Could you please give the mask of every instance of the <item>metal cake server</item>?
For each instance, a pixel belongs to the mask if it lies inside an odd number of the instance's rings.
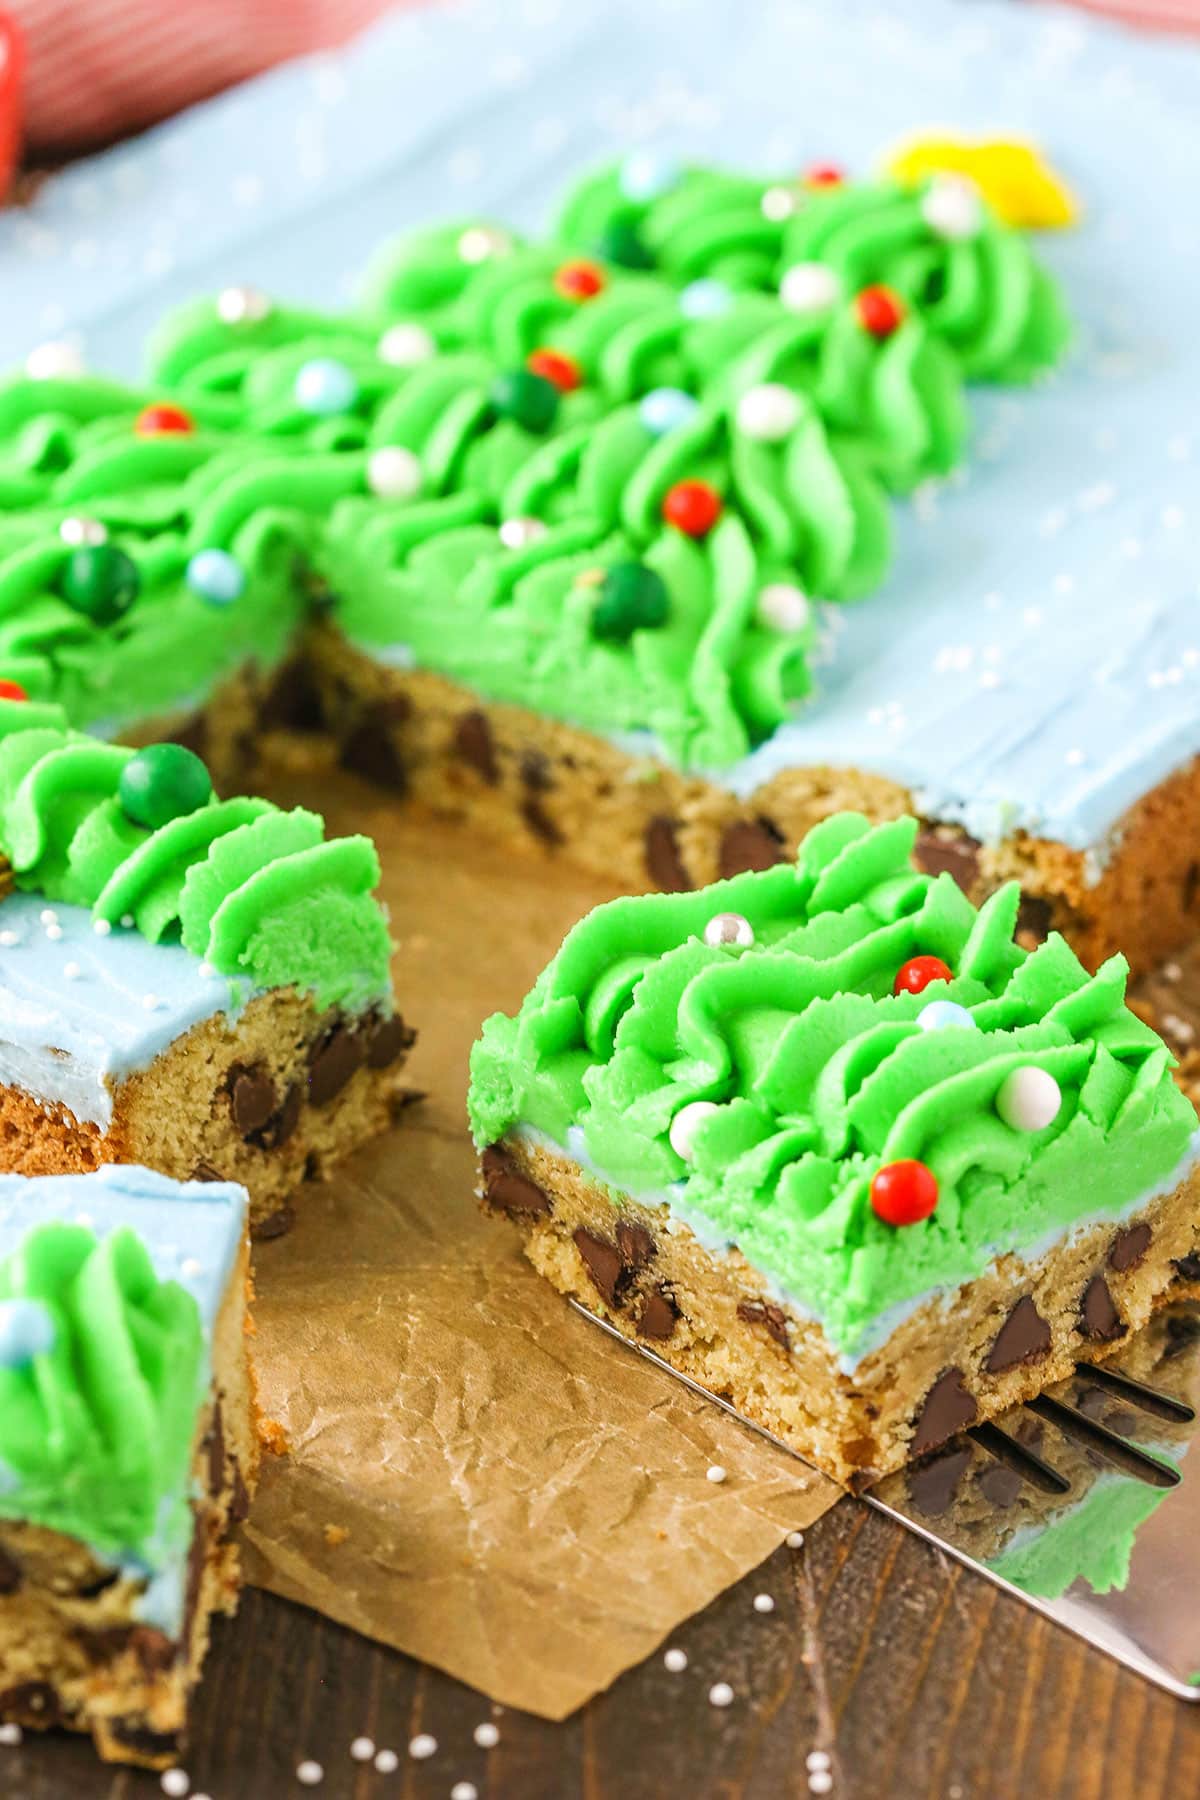
[[[1103,1365],[1078,1364],[1075,1374],[1033,1401],[966,1432],[920,1463],[885,1478],[861,1498],[1113,1657],[1182,1698],[1200,1700],[1200,1610],[1194,1593],[1195,1549],[1200,1521],[1200,1457],[1188,1458],[1200,1404],[1200,1302],[1176,1302]],[[575,1301],[585,1318],[792,1456],[795,1452],[715,1395]]]

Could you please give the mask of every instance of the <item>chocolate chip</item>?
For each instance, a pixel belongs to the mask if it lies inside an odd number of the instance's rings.
[[[1106,1409],[1108,1402],[1107,1396],[1100,1388],[1085,1388],[1077,1397],[1075,1401],[1076,1410],[1088,1418],[1098,1419]]]
[[[192,1181],[206,1183],[219,1182],[225,1179],[220,1172],[210,1163],[206,1161],[200,1161],[195,1167],[190,1177]]]
[[[1195,908],[1198,896],[1200,896],[1200,862],[1193,862],[1188,865],[1183,884],[1182,897],[1183,909],[1185,913],[1189,913]]]
[[[1038,943],[1044,942],[1050,932],[1052,916],[1051,904],[1043,897],[1022,892],[1018,910],[1016,929],[1018,936],[1024,936]]]
[[[928,826],[919,833],[914,848],[914,860],[921,870],[933,876],[948,872],[962,890],[969,893],[975,888],[980,876],[979,852],[981,847],[978,840],[963,832],[948,832]]]
[[[248,1517],[250,1509],[250,1497],[238,1459],[234,1456],[229,1508],[229,1518],[231,1523],[240,1524]]]
[[[61,1716],[57,1692],[48,1682],[32,1680],[17,1684],[0,1692],[0,1716],[17,1718],[20,1722],[48,1726],[58,1723]]]
[[[532,793],[542,793],[551,790],[555,784],[549,760],[543,752],[528,749],[520,756],[519,773],[522,784]]]
[[[22,1581],[22,1571],[20,1565],[0,1546],[0,1596],[11,1594],[17,1591]]]
[[[260,1130],[250,1134],[247,1140],[258,1148],[269,1151],[279,1148],[288,1142],[294,1134],[299,1123],[303,1101],[303,1090],[299,1082],[293,1082],[289,1086],[280,1105]]]
[[[225,1479],[225,1463],[226,1457],[222,1410],[218,1399],[214,1406],[212,1419],[206,1443],[208,1470],[208,1491],[211,1496],[216,1496],[223,1490]]]
[[[691,891],[694,885],[682,858],[679,846],[677,821],[666,815],[656,815],[647,822],[643,835],[643,849],[644,863],[648,877],[658,890],[669,893]]]
[[[741,1321],[752,1325],[763,1326],[771,1337],[786,1351],[791,1350],[787,1316],[779,1306],[769,1302],[756,1300],[743,1300],[738,1303],[737,1316]]]
[[[520,812],[522,817],[534,836],[551,847],[558,847],[564,840],[563,834],[556,822],[548,815],[538,798],[531,794],[522,801]]]
[[[416,1039],[416,1031],[407,1025],[398,1013],[370,1025],[367,1034],[367,1047],[366,1058],[368,1066],[374,1070],[389,1066],[410,1049]]]
[[[229,1072],[228,1087],[233,1123],[244,1140],[266,1125],[279,1104],[275,1084],[268,1072],[262,1067],[248,1068],[236,1064]]]
[[[617,1245],[596,1235],[579,1226],[573,1233],[573,1240],[597,1289],[609,1305],[617,1305],[619,1290],[629,1277]]]
[[[499,785],[500,771],[496,756],[493,736],[488,716],[481,709],[472,709],[459,717],[454,733],[453,746],[455,754],[477,772],[485,783],[491,786]]]
[[[308,1070],[308,1100],[315,1108],[325,1105],[339,1094],[366,1060],[366,1046],[362,1035],[342,1022],[334,1025],[310,1051]]]
[[[1089,1283],[1082,1298],[1080,1316],[1080,1328],[1082,1335],[1091,1340],[1112,1341],[1124,1335],[1126,1328],[1114,1303],[1107,1284],[1101,1275],[1095,1275]]]
[[[929,1391],[917,1417],[910,1449],[914,1457],[938,1446],[973,1422],[979,1414],[976,1399],[965,1389],[962,1369],[952,1365],[941,1373]]]
[[[175,1761],[181,1746],[181,1738],[179,1733],[153,1731],[143,1723],[139,1715],[131,1715],[125,1718],[115,1718],[108,1722],[108,1729],[119,1744],[132,1753],[156,1764],[161,1761]]]
[[[1052,1334],[1049,1323],[1040,1316],[1031,1297],[1025,1295],[1013,1307],[995,1339],[985,1366],[987,1374],[997,1374],[1018,1366],[1037,1361],[1049,1352]]]
[[[737,820],[727,826],[721,838],[719,852],[719,873],[722,879],[744,872],[764,870],[786,860],[783,835],[770,820],[760,817],[753,820]]]
[[[618,1222],[616,1229],[616,1241],[624,1264],[631,1273],[636,1273],[646,1266],[657,1254],[657,1245],[651,1233],[645,1226],[630,1220],[623,1219]]]
[[[405,696],[398,694],[376,704],[359,719],[342,742],[339,754],[340,765],[399,793],[405,792],[408,784],[407,771],[393,737],[391,727],[407,718],[411,708]]]
[[[282,729],[311,733],[321,731],[327,725],[321,694],[306,659],[296,657],[283,664],[275,673],[262,699],[259,710],[259,724],[263,730]]]
[[[131,1650],[146,1676],[164,1672],[172,1667],[180,1655],[182,1647],[159,1629],[141,1625],[119,1625],[96,1629],[76,1624],[72,1629],[72,1635],[90,1661],[97,1664],[106,1663]]]
[[[1006,1508],[1014,1503],[1018,1497],[1022,1486],[1022,1479],[1016,1470],[1002,1463],[995,1463],[979,1473],[976,1485],[990,1503],[1001,1508]]]
[[[489,1206],[510,1216],[549,1216],[553,1210],[551,1197],[535,1182],[518,1168],[508,1152],[499,1145],[493,1145],[484,1150],[481,1160],[485,1201]]]
[[[1191,1282],[1200,1282],[1200,1254],[1188,1254],[1173,1261],[1173,1266],[1182,1281]]]
[[[665,1341],[673,1335],[680,1311],[665,1289],[659,1288],[648,1294],[645,1298],[636,1321],[636,1328],[640,1336],[659,1341]]]
[[[169,735],[166,741],[184,748],[190,751],[202,760],[206,760],[209,749],[209,733],[207,717],[202,713],[197,713],[179,724]]]
[[[251,1236],[258,1241],[269,1241],[285,1235],[291,1228],[294,1222],[294,1212],[290,1204],[284,1204],[261,1220],[252,1223]]]
[[[1143,1222],[1121,1230],[1114,1239],[1108,1255],[1108,1264],[1115,1272],[1122,1273],[1134,1268],[1143,1260],[1152,1240],[1152,1229],[1148,1223]]]
[[[926,1463],[910,1471],[908,1479],[909,1495],[913,1505],[926,1516],[936,1516],[946,1511],[954,1499],[959,1483],[971,1460],[972,1452],[969,1447],[948,1449],[930,1458]]]

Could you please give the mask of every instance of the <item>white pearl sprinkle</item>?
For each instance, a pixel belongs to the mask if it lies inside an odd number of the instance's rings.
[[[500,522],[498,533],[501,544],[508,549],[515,550],[527,547],[548,535],[548,527],[540,520],[530,517],[515,517]]]
[[[17,1746],[21,1744],[23,1737],[22,1728],[16,1723],[2,1723],[0,1727],[0,1745],[7,1746]]]
[[[712,1484],[723,1484],[727,1478],[727,1470],[721,1465],[715,1464],[708,1467],[705,1478]]]
[[[77,980],[81,978],[83,973],[81,965],[75,961],[69,961],[64,964],[63,971],[64,977],[68,980]]]
[[[1163,526],[1168,529],[1173,530],[1182,528],[1185,522],[1185,515],[1183,509],[1175,503],[1164,507],[1160,515]]]
[[[359,1736],[352,1741],[349,1753],[352,1759],[359,1762],[366,1762],[371,1760],[375,1753],[375,1742],[368,1736]]]
[[[802,315],[816,314],[826,311],[835,305],[841,296],[842,284],[835,270],[820,262],[806,261],[794,265],[785,272],[781,280],[779,292],[780,301],[787,309]]]
[[[7,947],[13,947],[20,943],[21,939],[16,931],[9,929],[0,930],[0,946]]]
[[[720,1109],[713,1101],[697,1100],[684,1105],[672,1120],[668,1134],[671,1147],[682,1160],[688,1161],[692,1158],[695,1134],[706,1119]]]
[[[416,1734],[410,1741],[408,1747],[410,1757],[420,1761],[431,1757],[436,1753],[438,1746],[436,1738],[427,1733]]]
[[[63,935],[63,927],[57,923],[52,923],[45,926],[45,936],[52,941],[57,941],[62,939]]]
[[[478,1800],[478,1791],[475,1784],[464,1780],[454,1784],[450,1791],[450,1800]]]
[[[395,367],[413,367],[430,360],[436,355],[436,342],[430,333],[419,324],[402,322],[391,326],[381,337],[377,346],[377,353],[381,360]]]
[[[962,240],[975,236],[980,229],[983,213],[979,190],[969,178],[952,174],[942,174],[935,177],[922,198],[921,210],[924,220],[937,235],[950,240]]]
[[[788,1548],[795,1550],[799,1549],[803,1546],[804,1540],[803,1532],[797,1531],[793,1531],[787,1535],[785,1542]]]
[[[795,191],[784,186],[778,185],[767,188],[762,194],[760,204],[763,215],[772,222],[780,222],[792,216],[798,208],[798,197]]]
[[[202,1273],[203,1265],[199,1260],[193,1257],[187,1257],[181,1263],[180,1268],[183,1275],[191,1279],[198,1277]]]
[[[1013,1130],[1024,1132],[1039,1132],[1052,1124],[1062,1107],[1061,1087],[1052,1075],[1032,1064],[1013,1070],[1005,1079],[998,1090],[995,1102],[997,1113]]]
[[[799,586],[784,581],[766,584],[759,592],[756,602],[756,615],[759,623],[768,629],[782,633],[797,633],[807,628],[811,618],[811,607],[808,597]]]
[[[161,1003],[158,996],[151,991],[143,995],[141,1004],[145,1010],[150,1011],[157,1010]]]
[[[419,494],[424,481],[424,473],[420,459],[408,448],[392,445],[381,447],[373,451],[368,458],[366,472],[368,486],[376,496],[387,499],[408,500]]]
[[[703,935],[705,943],[711,946],[734,946],[742,948],[753,946],[755,940],[755,933],[750,921],[742,915],[734,912],[724,912],[715,915],[706,923]]]
[[[121,926],[126,929],[132,929],[135,923],[133,914],[127,912],[121,916],[120,921]]]
[[[753,1606],[756,1612],[762,1614],[769,1614],[775,1610],[775,1600],[770,1594],[760,1593],[754,1597]]]
[[[474,1730],[473,1736],[475,1744],[482,1748],[493,1748],[500,1742],[500,1735],[498,1727],[490,1721],[485,1721],[477,1726]]]
[[[801,403],[793,392],[781,383],[767,382],[750,387],[738,400],[735,415],[737,427],[746,437],[763,442],[780,442],[793,431],[801,418]]]
[[[44,908],[39,915],[39,919],[43,926],[47,926],[57,923],[57,914],[53,908]]]
[[[214,977],[217,972],[213,965],[204,959],[199,966],[198,973],[201,978],[206,980]]]
[[[161,1778],[160,1785],[163,1792],[173,1800],[181,1800],[181,1797],[188,1795],[190,1787],[190,1778],[184,1769],[174,1768],[166,1770]]]
[[[108,537],[108,530],[101,521],[91,518],[73,515],[61,520],[58,529],[60,540],[70,546],[87,546],[94,547],[104,544]]]
[[[806,1755],[806,1766],[809,1771],[827,1769],[831,1767],[832,1758],[829,1752],[815,1748]]]
[[[810,1792],[816,1795],[825,1795],[831,1792],[833,1785],[833,1775],[826,1769],[815,1769],[808,1775],[808,1784]]]
[[[399,1757],[395,1750],[388,1748],[383,1748],[376,1753],[373,1765],[378,1772],[386,1774],[395,1772],[399,1765]]]
[[[324,1769],[320,1763],[312,1759],[306,1759],[299,1764],[296,1769],[296,1778],[303,1786],[314,1786],[320,1784],[324,1776]]]
[[[101,937],[105,937],[111,934],[112,928],[111,922],[106,918],[98,918],[93,921],[93,930],[94,934]]]
[[[679,1648],[672,1647],[665,1652],[663,1658],[664,1664],[668,1671],[674,1673],[681,1673],[688,1667],[688,1658],[686,1652]]]
[[[460,236],[458,242],[458,253],[462,261],[471,264],[478,264],[507,253],[511,248],[511,240],[507,233],[492,227],[478,226],[466,228]]]
[[[708,1695],[709,1702],[713,1707],[724,1708],[730,1706],[734,1699],[734,1691],[728,1682],[717,1682],[710,1687]]]
[[[26,359],[25,366],[27,375],[33,380],[46,380],[77,377],[85,372],[84,360],[78,348],[69,342],[57,341],[42,344],[30,352]]]
[[[216,311],[219,319],[226,324],[256,323],[270,315],[272,307],[269,297],[259,289],[251,286],[230,286],[221,291],[216,300]]]

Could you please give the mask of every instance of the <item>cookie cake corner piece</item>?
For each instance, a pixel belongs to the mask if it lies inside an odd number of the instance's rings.
[[[1125,1004],[1126,962],[1115,956],[1091,976],[1058,933],[1028,952],[1014,940],[1019,891],[1011,884],[976,909],[950,877],[913,868],[914,818],[877,825],[845,812],[814,828],[793,861],[686,894],[636,896],[601,905],[574,928],[515,1016],[493,1015],[473,1050],[470,1110],[486,1205],[518,1223],[531,1261],[551,1280],[841,1481],[859,1487],[1108,1352],[1193,1279],[1200,1230],[1197,1113],[1174,1083],[1169,1049]]]
[[[103,1759],[161,1768],[178,1757],[214,1614],[235,1611],[241,1578],[232,1529],[247,1513],[258,1468],[257,1413],[248,1350],[249,1267],[245,1191],[230,1183],[179,1184],[143,1168],[109,1165],[90,1174],[41,1177],[0,1176],[0,1721],[26,1728],[62,1727],[90,1734]]]
[[[381,877],[375,848],[366,837],[327,838],[319,815],[247,796],[217,800],[203,762],[180,745],[152,745],[136,752],[73,732],[55,706],[0,698],[0,1125],[0,1169],[28,1175],[81,1171],[109,1162],[142,1163],[172,1177],[237,1180],[250,1192],[252,1231],[265,1236],[286,1227],[293,1190],[392,1122],[398,1067],[414,1037],[393,1005],[388,919],[372,892]]]

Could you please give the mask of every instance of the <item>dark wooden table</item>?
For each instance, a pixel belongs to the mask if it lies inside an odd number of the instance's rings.
[[[481,1800],[636,1800],[807,1796],[806,1757],[814,1747],[832,1752],[835,1795],[864,1800],[1134,1800],[1200,1793],[1200,1709],[1160,1692],[857,1502],[846,1499],[813,1528],[799,1551],[785,1549],[675,1634],[690,1659],[684,1674],[670,1674],[656,1655],[562,1725],[495,1708],[469,1688],[272,1596],[249,1590],[237,1621],[220,1625],[196,1712],[189,1768],[194,1792],[219,1800],[269,1800],[311,1792],[325,1800],[447,1800],[456,1782],[472,1782]],[[21,1749],[0,1749],[0,1795],[9,1800],[147,1800],[162,1793],[157,1777],[102,1770],[78,1741],[29,1736]],[[399,1752],[399,1768],[387,1775],[351,1761],[348,1746],[360,1734]],[[708,1705],[709,1685],[728,1679],[738,1696],[725,1712]],[[408,1743],[418,1733],[432,1734],[439,1748],[427,1761],[409,1758]],[[294,1771],[309,1756],[325,1767],[320,1786],[304,1788]],[[473,1729],[493,1719],[501,1736],[494,1750],[477,1748]],[[767,1590],[776,1598],[774,1613],[756,1614],[752,1597]]]

